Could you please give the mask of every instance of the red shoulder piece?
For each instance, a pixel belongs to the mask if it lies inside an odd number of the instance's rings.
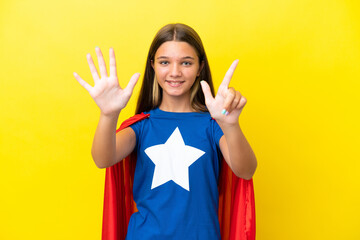
[[[219,188],[219,209],[218,213],[222,240],[255,240],[255,208],[253,184],[253,180],[246,180],[236,177],[228,166],[224,159],[222,162],[220,176],[218,188]],[[103,216],[102,237],[103,240],[125,240],[127,229],[130,218],[133,212],[137,211],[132,192],[133,180],[136,162],[136,158],[133,154],[113,166],[106,169]],[[142,113],[134,116],[123,122],[117,132],[127,127],[150,116]]]
[[[128,127],[133,124],[144,119],[149,117],[151,115],[149,114],[139,113],[141,114],[137,114],[124,121],[120,126],[119,129],[117,129],[116,133],[125,128]]]

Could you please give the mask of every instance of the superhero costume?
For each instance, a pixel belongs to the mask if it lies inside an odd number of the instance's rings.
[[[255,239],[255,211],[254,202],[253,181],[241,179],[236,177],[223,159],[221,161],[221,168],[218,187],[219,195],[219,201],[218,216],[220,225],[221,239],[242,240],[250,240]],[[136,205],[133,199],[133,183],[136,161],[136,156],[134,153],[113,166],[106,169],[105,190],[103,221],[103,230],[102,234],[103,240],[121,240],[125,239],[126,233],[131,215],[137,211]],[[135,116],[123,122],[117,132],[150,116],[142,113]]]

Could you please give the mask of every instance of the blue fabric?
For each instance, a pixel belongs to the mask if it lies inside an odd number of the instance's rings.
[[[218,207],[218,190],[217,186],[219,175],[221,155],[219,147],[219,141],[223,133],[216,121],[212,119],[209,113],[182,113],[166,112],[157,108],[145,113],[150,113],[150,117],[131,126],[136,135],[137,164],[134,177],[133,196],[139,211],[131,215],[126,240],[168,239],[191,240],[195,239],[204,240],[220,239],[220,229],[217,215]],[[185,158],[194,149],[200,155],[188,168],[188,185],[189,189],[171,180],[167,181],[152,188],[153,180],[155,176],[155,168],[158,167],[145,151],[154,146],[158,145],[161,149],[171,136],[179,136],[179,132],[186,146],[190,146],[189,151],[183,151],[183,154],[176,154],[173,158]],[[173,171],[178,171],[176,165]],[[169,155],[173,154],[170,150]]]

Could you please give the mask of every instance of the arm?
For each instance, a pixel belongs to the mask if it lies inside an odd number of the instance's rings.
[[[112,117],[101,114],[97,128],[95,134],[92,146],[92,156],[95,163],[98,168],[106,168],[111,166],[115,164],[120,161],[127,156],[134,150],[136,142],[136,137],[134,131],[129,127],[122,130],[116,134],[117,117]]]
[[[200,81],[205,98],[206,105],[211,115],[217,122],[224,133],[219,142],[220,148],[225,160],[236,176],[246,179],[251,179],[257,167],[257,161],[254,152],[246,139],[239,125],[239,117],[241,112],[247,101],[240,93],[232,88],[227,88],[237,65],[238,61],[234,61],[225,76],[224,79],[219,88],[217,94],[214,99],[211,93],[209,86],[205,81]]]
[[[236,176],[240,177],[247,180],[251,179],[256,169],[257,165],[257,161],[254,153],[250,145],[246,139],[239,125],[229,126],[224,125],[220,125],[220,126],[224,133],[220,140],[220,148],[225,160]]]
[[[74,73],[74,75],[77,80],[89,93],[99,107],[101,112],[99,122],[95,134],[91,151],[94,162],[100,168],[105,168],[113,165],[118,162],[124,157],[131,153],[135,146],[136,138],[134,131],[130,128],[124,129],[117,134],[116,133],[116,127],[119,115],[121,111],[126,105],[130,98],[134,87],[139,77],[138,73],[134,74],[130,80],[126,88],[122,89],[119,84],[118,81],[116,69],[115,54],[112,48],[110,50],[110,76],[108,76],[104,59],[100,49],[96,47],[96,53],[98,58],[101,80],[99,76],[90,54],[87,54],[87,58],[91,73],[95,83],[94,87],[91,86],[81,78],[78,74]]]

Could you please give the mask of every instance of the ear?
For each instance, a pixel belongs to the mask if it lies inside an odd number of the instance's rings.
[[[204,62],[203,60],[200,64],[199,70],[197,74],[197,76],[199,76],[203,68],[205,63]]]
[[[152,59],[151,61],[151,65],[154,71],[154,63]]]

